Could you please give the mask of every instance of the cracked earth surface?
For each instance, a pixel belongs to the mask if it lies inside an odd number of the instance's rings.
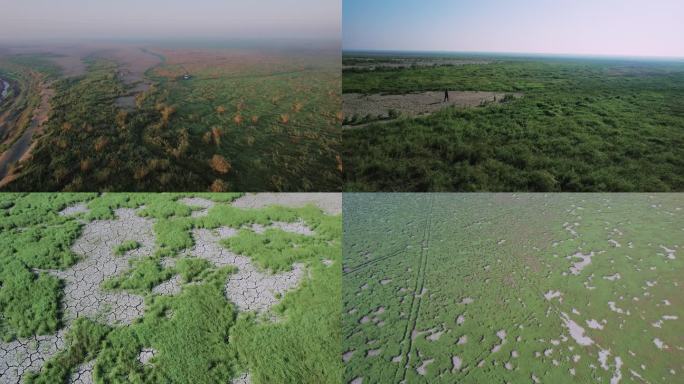
[[[237,266],[237,271],[229,276],[225,285],[225,291],[226,297],[237,305],[240,310],[262,312],[267,310],[279,301],[277,297],[296,286],[303,276],[304,268],[303,264],[294,264],[292,271],[276,274],[271,274],[257,270],[248,257],[240,256],[231,252],[220,245],[218,241],[236,234],[231,228],[221,228],[215,231],[204,229],[196,229],[192,231],[195,242],[195,246],[186,252],[186,255],[206,259],[218,267],[229,266]]]
[[[144,256],[152,255],[155,248],[154,220],[138,216],[137,211],[145,207],[134,209],[124,208],[115,210],[115,220],[95,220],[84,225],[81,235],[73,244],[72,251],[82,259],[67,269],[46,271],[64,281],[63,315],[64,327],[54,335],[44,335],[15,340],[8,343],[0,342],[0,383],[18,383],[27,372],[40,370],[48,359],[66,347],[64,338],[69,325],[78,317],[87,317],[113,326],[129,324],[144,314],[144,296],[121,291],[105,291],[100,285],[109,278],[123,274],[130,269],[130,260]],[[195,246],[184,251],[178,255],[207,259],[216,267],[233,266],[237,268],[236,272],[229,275],[225,284],[225,296],[243,311],[265,312],[280,301],[283,294],[299,285],[306,271],[304,265],[295,263],[290,271],[274,274],[260,270],[252,263],[250,258],[233,253],[219,244],[220,240],[237,235],[237,229],[226,227],[215,229],[192,229]],[[341,194],[282,194],[252,194],[237,200],[232,204],[237,207],[254,208],[276,204],[285,206],[298,207],[313,203],[329,214],[337,214],[341,209]],[[302,221],[291,223],[274,222],[268,226],[253,225],[250,229],[260,234],[268,228],[278,228],[284,231],[310,236],[315,234]],[[152,294],[169,295],[179,294],[183,286],[179,274],[153,288]],[[198,209],[193,211],[192,217],[204,216],[217,203],[203,198],[186,198],[178,201]],[[94,360],[80,365],[68,380],[72,383],[92,383]],[[71,216],[88,212],[87,204],[81,203],[67,207],[58,213],[64,216]],[[115,255],[115,247],[127,241],[137,241],[141,246],[120,256]],[[232,383],[250,383],[250,375],[246,373],[232,380]],[[177,258],[163,258],[160,263],[165,267],[173,267]],[[141,358],[147,361],[155,352],[141,351]]]
[[[341,213],[342,209],[342,200],[340,194],[336,193],[258,193],[256,194],[248,194],[234,201],[232,206],[244,208],[259,208],[271,205],[279,205],[293,207],[302,207],[308,204],[314,204],[327,214],[336,215]]]

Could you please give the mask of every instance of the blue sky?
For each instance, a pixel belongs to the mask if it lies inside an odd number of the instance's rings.
[[[340,39],[341,7],[340,0],[0,0],[0,40],[26,39],[95,38],[190,38],[201,37],[224,38],[309,38]]]
[[[684,57],[684,0],[343,0],[343,49],[443,51],[507,52],[607,55]]]

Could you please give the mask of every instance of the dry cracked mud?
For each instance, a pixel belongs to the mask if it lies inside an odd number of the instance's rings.
[[[289,290],[297,286],[304,273],[304,265],[295,263],[291,271],[275,274],[259,271],[249,258],[235,254],[218,244],[223,239],[235,235],[236,231],[231,228],[220,228],[217,230],[195,229],[191,232],[195,241],[195,246],[185,252],[186,256],[202,258],[209,261],[218,267],[229,266],[237,266],[237,271],[229,276],[225,285],[225,293],[227,298],[237,305],[240,310],[262,312],[266,311],[279,301],[279,297]]]
[[[342,210],[342,202],[341,195],[337,193],[258,193],[256,194],[248,194],[234,201],[232,205],[236,207],[245,208],[259,208],[271,205],[279,205],[291,207],[302,207],[309,204],[313,204],[318,207],[326,213],[332,215],[340,214]]]
[[[18,383],[26,373],[39,371],[47,360],[65,348],[65,334],[71,323],[78,317],[86,317],[111,325],[125,325],[144,315],[144,296],[126,292],[104,290],[101,286],[105,280],[129,271],[131,259],[152,255],[155,248],[154,220],[138,216],[138,209],[123,208],[115,210],[115,219],[85,222],[81,235],[73,244],[72,251],[81,258],[76,264],[66,269],[45,271],[64,281],[63,318],[65,326],[54,335],[43,335],[20,339],[5,343],[0,341],[0,383]],[[191,230],[196,244],[178,255],[207,259],[217,267],[234,266],[237,270],[228,276],[225,285],[225,296],[242,311],[266,312],[277,303],[286,292],[298,286],[306,271],[304,264],[295,263],[290,271],[274,274],[255,267],[250,258],[233,253],[219,244],[221,240],[238,234],[235,228],[222,227],[214,230],[204,229]],[[341,210],[341,194],[249,194],[233,202],[235,207],[254,208],[276,205],[296,207],[313,204],[329,214],[339,214]],[[270,227],[309,236],[315,234],[303,221],[291,223],[274,222],[267,226],[248,227],[258,233]],[[182,290],[182,280],[178,274],[154,287],[151,294],[174,295]],[[217,203],[203,198],[186,198],[178,201],[196,208],[191,216],[203,216]],[[72,383],[92,383],[93,360],[80,365],[68,380]],[[85,202],[64,208],[59,214],[65,216],[74,216],[89,211]],[[121,255],[115,255],[115,248],[128,240],[141,244],[138,248]],[[139,360],[144,364],[155,355],[153,350],[143,350]],[[246,384],[251,381],[248,372],[232,380],[233,383]],[[162,267],[173,267],[175,258],[161,259]]]

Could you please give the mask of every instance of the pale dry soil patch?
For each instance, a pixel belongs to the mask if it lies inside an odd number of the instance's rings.
[[[271,205],[277,205],[293,207],[301,207],[312,204],[318,207],[327,214],[332,215],[340,214],[342,209],[342,194],[338,193],[259,193],[255,194],[248,194],[234,201],[232,206],[242,208],[260,208]]]
[[[443,66],[478,65],[482,65],[491,63],[491,60],[470,59],[462,58],[457,59],[447,58],[391,58],[383,61],[371,60],[365,62],[357,58],[356,57],[357,63],[350,65],[344,65],[342,69],[361,69],[374,70],[379,67],[392,68],[408,68],[413,66],[420,67]]]
[[[389,110],[394,110],[405,116],[415,116],[431,114],[447,107],[475,107],[487,102],[500,102],[507,93],[501,92],[473,91],[455,91],[449,90],[449,101],[444,101],[444,91],[433,91],[414,93],[389,95],[377,94],[366,95],[355,93],[343,94],[343,113],[348,119],[357,114],[361,119],[370,114],[373,118],[379,117],[389,118]],[[522,97],[522,93],[512,93],[516,97]]]

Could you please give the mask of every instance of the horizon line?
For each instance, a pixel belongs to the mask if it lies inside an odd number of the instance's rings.
[[[447,53],[470,54],[485,54],[508,55],[537,55],[558,56],[581,57],[616,58],[633,58],[656,59],[671,59],[684,60],[684,56],[639,55],[637,54],[607,54],[585,53],[571,53],[541,52],[505,51],[479,51],[465,50],[461,51],[457,50],[426,50],[404,49],[389,49],[343,48],[341,52],[366,52],[411,53]]]

